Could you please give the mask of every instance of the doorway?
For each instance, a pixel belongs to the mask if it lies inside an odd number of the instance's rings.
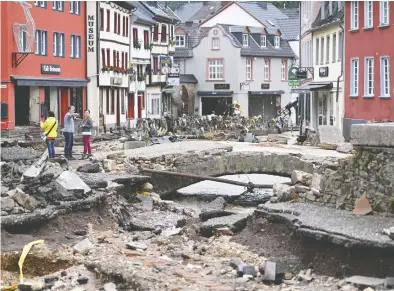
[[[44,90],[44,104],[43,109],[41,114],[44,118],[45,120],[48,116],[48,113],[50,109],[50,87],[45,87]]]
[[[120,126],[120,113],[121,115],[120,106],[120,92],[119,88],[118,88],[114,90],[116,93],[116,124],[119,129]]]
[[[135,98],[134,100],[135,96],[134,93],[129,93],[128,96],[128,118],[133,119],[135,118]]]
[[[83,115],[83,94],[81,86],[76,88],[70,88],[71,104],[71,105],[75,106],[75,113],[78,113],[82,119]]]
[[[138,92],[138,118],[142,118],[142,110],[144,110],[145,104],[144,93],[140,92]]]
[[[225,112],[228,106],[232,104],[232,97],[201,97],[202,111],[202,115],[211,115],[214,111],[216,115],[223,115]]]
[[[29,115],[30,97],[30,87],[24,86],[16,86],[15,89],[15,125],[18,126],[24,126],[29,125],[29,119],[30,113]]]
[[[276,99],[276,95],[258,95],[256,96],[249,96],[249,117],[261,116],[266,119],[270,120],[277,117]]]

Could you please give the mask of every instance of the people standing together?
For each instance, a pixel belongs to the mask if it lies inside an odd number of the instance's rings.
[[[75,125],[74,120],[79,117],[79,113],[75,113],[75,106],[69,106],[67,112],[64,117],[64,124],[63,133],[65,140],[64,153],[65,157],[69,160],[75,160],[72,154],[72,152],[74,141]],[[50,159],[55,159],[55,145],[57,136],[58,122],[53,111],[48,111],[48,117],[43,124],[41,121],[41,128],[45,131],[42,135],[42,139],[46,141],[47,146],[48,150],[48,155]],[[90,111],[86,110],[84,113],[84,117],[81,126],[78,127],[82,132],[83,137],[84,151],[81,159],[89,158],[92,154],[90,139],[92,134],[93,122],[90,116]]]

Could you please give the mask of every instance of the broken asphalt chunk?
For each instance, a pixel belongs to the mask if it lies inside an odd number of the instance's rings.
[[[83,255],[87,255],[88,254],[90,250],[94,248],[94,246],[89,239],[85,239],[75,245],[73,248],[74,252],[79,253]]]
[[[360,276],[353,276],[349,278],[344,279],[346,280],[344,281],[349,284],[351,284],[362,287],[372,287],[374,288],[379,286],[383,286],[385,282],[385,279],[376,278],[372,277]]]
[[[276,280],[276,262],[268,261],[268,260],[264,262],[263,270],[264,269],[263,281],[271,282],[275,282]]]
[[[141,243],[133,242],[128,242],[130,243],[126,243],[126,247],[129,249],[134,250],[138,250],[138,249],[142,250],[146,250],[148,248],[145,244]]]

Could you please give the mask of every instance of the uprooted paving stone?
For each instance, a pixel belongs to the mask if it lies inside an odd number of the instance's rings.
[[[128,174],[124,173],[87,173],[77,172],[77,174],[91,189],[103,188],[107,187],[109,182],[115,182],[121,184],[127,183],[132,184],[142,184],[148,181],[150,177],[149,176],[135,175]]]
[[[30,160],[34,160],[38,158],[42,155],[42,152],[37,151],[29,148],[13,147],[4,147],[2,148],[1,149],[1,160],[6,162],[11,161]]]
[[[323,125],[318,127],[320,141],[319,142],[320,146],[331,149],[336,149],[338,145],[344,143],[345,141],[343,136],[339,128],[335,126],[325,125]]]
[[[78,167],[77,170],[78,172],[91,173],[97,173],[101,172],[101,168],[100,164],[96,163],[92,163],[94,164],[85,164]]]
[[[387,228],[392,226],[392,218],[380,216],[356,216],[346,211],[326,207],[307,203],[291,203],[285,202],[274,204],[268,203],[264,205],[260,205],[255,213],[264,217],[275,217],[284,219],[286,221],[300,233],[309,236],[320,238],[324,238],[336,244],[342,244],[348,246],[356,246],[394,249],[394,241],[381,232],[382,228]]]
[[[215,230],[219,228],[228,227],[231,231],[236,232],[237,232],[243,229],[246,225],[246,221],[249,215],[246,213],[241,213],[237,214],[228,216],[213,218],[203,222],[200,228],[200,234],[204,236],[208,236],[208,237],[214,234]]]

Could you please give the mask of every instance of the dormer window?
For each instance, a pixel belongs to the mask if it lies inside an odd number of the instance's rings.
[[[332,15],[333,9],[333,2],[331,1],[329,1],[329,15]]]
[[[325,2],[323,0],[321,3],[321,10],[320,8],[321,12],[321,19],[324,19],[325,17],[325,8],[324,10],[325,6]]]
[[[267,36],[263,35],[261,37],[261,47],[265,48],[266,46],[266,37]]]
[[[246,47],[248,46],[248,34],[243,34],[243,46]]]
[[[279,48],[280,46],[280,37],[279,36],[275,36],[274,41],[274,46],[275,48]]]
[[[185,35],[175,35],[175,47],[185,47]]]

